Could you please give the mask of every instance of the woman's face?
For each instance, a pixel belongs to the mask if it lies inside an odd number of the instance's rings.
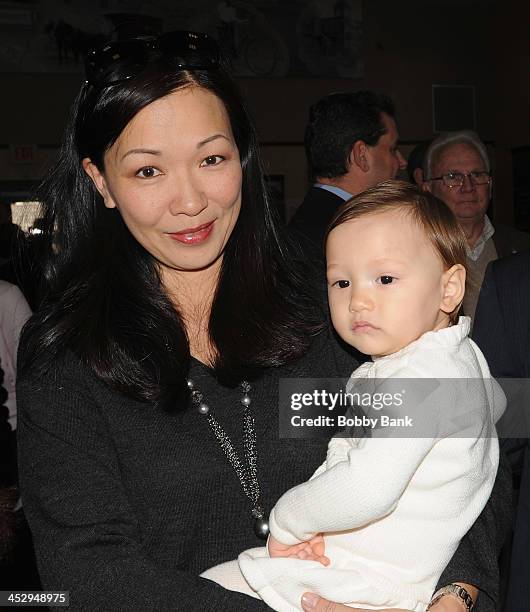
[[[108,208],[117,208],[129,230],[142,246],[161,263],[163,280],[174,271],[183,272],[200,271],[219,266],[224,248],[237,220],[241,204],[242,171],[239,154],[224,105],[216,96],[207,90],[196,86],[190,86],[177,91],[148,105],[133,118],[104,157],[104,171],[100,171],[87,159],[83,160],[84,167],[94,181]]]

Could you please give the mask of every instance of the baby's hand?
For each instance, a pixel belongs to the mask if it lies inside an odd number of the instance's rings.
[[[323,536],[319,534],[315,536],[308,541],[293,545],[284,545],[277,540],[270,534],[267,545],[270,557],[272,558],[279,557],[296,558],[304,560],[312,560],[320,562],[323,566],[328,566],[330,563],[329,559],[324,555],[325,549],[325,544]]]

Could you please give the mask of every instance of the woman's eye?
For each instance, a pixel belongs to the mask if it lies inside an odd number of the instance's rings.
[[[219,164],[220,162],[224,160],[224,157],[223,157],[219,155],[212,155],[207,157],[206,157],[201,164],[201,166],[211,166]]]
[[[337,286],[342,289],[349,287],[350,284],[348,280],[338,280],[333,283],[332,286]]]
[[[395,277],[394,277],[387,275],[382,275],[377,279],[378,281],[379,282],[384,285],[391,284],[395,279],[396,281]]]
[[[144,167],[139,170],[136,175],[137,176],[141,178],[151,178],[156,176],[161,173],[156,168],[152,167]]]

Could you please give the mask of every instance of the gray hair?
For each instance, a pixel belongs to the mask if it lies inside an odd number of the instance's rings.
[[[467,144],[475,148],[483,161],[487,172],[490,172],[490,162],[486,147],[479,137],[477,133],[471,130],[462,130],[445,133],[434,139],[428,148],[424,159],[423,168],[425,180],[430,180],[434,164],[443,149],[451,145],[458,144]]]

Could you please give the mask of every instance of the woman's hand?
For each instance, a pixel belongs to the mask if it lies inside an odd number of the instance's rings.
[[[361,612],[372,612],[374,611],[361,608],[354,608],[341,604],[331,602],[312,593],[304,593],[302,597],[302,607],[305,612],[350,612],[354,611]],[[411,612],[407,610],[394,608],[381,610],[380,612]],[[437,604],[430,609],[434,612],[446,612],[443,608],[438,609]],[[447,608],[447,612],[453,612],[453,608]],[[454,612],[460,612],[457,607]]]
[[[302,597],[302,607],[305,612],[352,612],[353,609],[359,612],[374,612],[360,608],[354,608],[337,603],[331,602],[312,593],[305,593]],[[450,596],[443,597],[430,608],[429,612],[462,612],[462,603],[454,597]],[[403,609],[388,609],[380,610],[380,612],[411,612]]]

